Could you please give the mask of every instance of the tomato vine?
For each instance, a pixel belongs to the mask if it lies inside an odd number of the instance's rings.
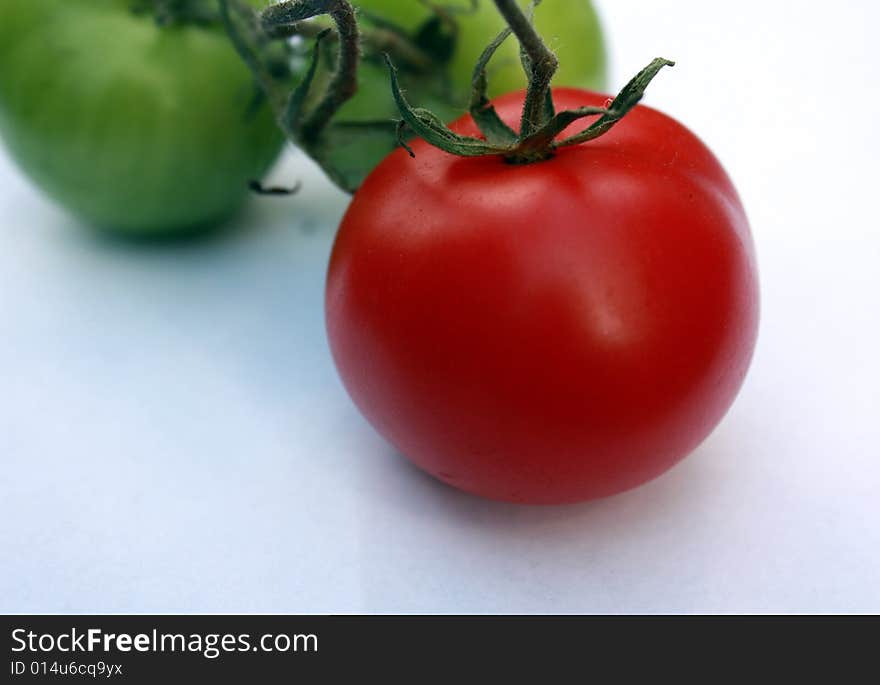
[[[369,28],[360,27],[352,4],[346,0],[291,0],[274,4],[259,12],[242,0],[220,0],[221,16],[237,50],[253,72],[260,87],[268,98],[281,128],[290,139],[318,163],[333,182],[346,191],[353,192],[378,161],[397,146],[396,122],[389,120],[341,122],[334,118],[341,107],[355,95],[360,53],[393,55],[396,62],[407,69],[430,77],[441,71],[448,52],[443,46],[442,35],[454,34],[455,18],[440,7],[429,3],[437,12],[436,21],[428,22],[414,37],[379,17],[373,17]],[[313,39],[312,48],[298,83],[292,88],[289,75],[272,69],[273,51],[292,49],[288,40],[293,37]],[[323,50],[324,45],[335,45],[336,50],[331,79],[319,85],[316,75],[322,62],[328,59]],[[372,144],[372,153],[346,157],[344,150],[354,142]],[[323,15],[329,17],[332,27],[311,20]]]
[[[414,107],[407,100],[399,80],[400,69],[431,75],[439,72],[450,53],[447,39],[456,33],[456,19],[448,8],[427,1],[436,15],[412,37],[384,19],[373,17],[369,29],[359,27],[354,8],[348,0],[286,0],[258,12],[243,0],[220,0],[221,14],[234,43],[272,105],[279,124],[287,136],[319,164],[335,184],[352,193],[377,162],[399,144],[408,149],[407,137],[418,136],[446,151],[463,156],[501,155],[513,163],[530,163],[551,157],[558,148],[582,143],[605,134],[640,101],[648,84],[663,67],[674,64],[668,59],[656,58],[627,84],[606,107],[586,107],[556,113],[549,87],[559,63],[532,25],[532,13],[541,0],[534,0],[525,13],[515,0],[493,0],[508,25],[483,52],[474,70],[469,110],[480,130],[479,138],[454,134],[440,117],[428,110]],[[521,46],[522,63],[528,77],[528,86],[518,133],[501,121],[489,101],[487,67],[494,54],[510,35],[515,35]],[[401,118],[397,123],[387,120],[339,122],[333,118],[357,90],[360,55],[366,49],[370,55],[381,54],[389,68],[392,93]],[[291,88],[289,75],[271,70],[270,47],[295,36],[313,39],[313,46],[298,84]],[[315,77],[324,56],[323,46],[333,43],[337,50],[331,78],[321,85]],[[592,125],[575,136],[558,141],[558,135],[579,118],[598,116]],[[372,142],[373,154],[360,153],[339,163],[339,153],[352,143]],[[333,26],[309,20],[327,14]]]

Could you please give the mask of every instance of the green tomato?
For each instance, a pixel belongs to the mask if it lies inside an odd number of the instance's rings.
[[[553,82],[555,86],[568,86],[602,91],[606,86],[607,63],[605,45],[599,20],[590,0],[545,0],[535,9],[535,26],[545,42],[558,56],[560,65]],[[461,115],[469,98],[474,67],[484,49],[507,25],[492,0],[479,0],[476,11],[457,14],[459,32],[447,67],[451,90],[447,99],[453,105],[444,107],[431,86],[425,86],[418,77],[401,76],[412,105],[431,108],[446,119]],[[397,111],[391,99],[387,71],[383,65],[368,62],[361,68],[359,94],[343,109],[340,119],[377,119],[377,111],[389,111],[393,116]],[[526,87],[527,81],[519,57],[519,46],[515,37],[511,35],[496,53],[488,69],[489,95],[493,97]],[[353,0],[353,4],[366,12],[386,19],[414,35],[423,24],[436,15],[420,0]],[[437,0],[438,5],[465,9],[470,6],[469,0]],[[521,0],[522,7],[527,7],[527,0]]]
[[[247,180],[262,176],[279,152],[284,141],[267,106],[253,107],[255,88],[251,74],[239,58],[220,25],[187,23],[159,27],[152,12],[135,12],[133,0],[2,0],[0,11],[0,132],[10,153],[24,171],[55,201],[94,225],[136,235],[170,234],[212,225],[235,210],[247,195]]]

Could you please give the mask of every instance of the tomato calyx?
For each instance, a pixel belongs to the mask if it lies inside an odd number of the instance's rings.
[[[401,145],[414,157],[414,153],[403,137],[407,128],[430,144],[449,153],[465,157],[499,155],[510,163],[524,164],[542,161],[553,157],[557,149],[590,141],[605,134],[641,100],[648,85],[663,67],[675,65],[673,61],[663,58],[656,58],[630,80],[606,107],[587,106],[556,113],[550,88],[552,78],[558,66],[557,58],[546,46],[532,24],[532,13],[541,0],[532,0],[528,14],[522,11],[515,0],[494,0],[509,25],[484,50],[474,70],[469,111],[482,137],[465,136],[455,133],[438,117],[426,109],[411,107],[401,88],[391,56],[385,56],[391,79],[392,91],[402,117],[398,130]],[[487,67],[496,51],[512,33],[520,42],[523,65],[529,80],[518,133],[509,127],[498,115],[487,95],[488,84]],[[591,116],[599,117],[582,132],[562,139],[557,139],[572,122]]]

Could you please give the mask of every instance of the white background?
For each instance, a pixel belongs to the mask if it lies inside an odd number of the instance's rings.
[[[20,612],[660,612],[880,610],[880,390],[880,223],[877,218],[878,171],[877,3],[852,0],[833,3],[605,0],[599,4],[611,39],[613,82],[618,85],[657,54],[679,60],[655,81],[646,100],[683,120],[714,148],[739,187],[752,222],[762,270],[763,320],[755,361],[740,397],[723,423],[696,453],[661,479],[616,499],[560,508],[524,508],[487,502],[453,491],[412,469],[358,416],[337,379],[325,343],[322,315],[323,275],[333,233],[347,201],[300,158],[291,154],[277,172],[277,180],[305,179],[304,192],[294,199],[254,201],[237,219],[238,230],[197,243],[143,247],[98,239],[52,206],[0,155],[0,611]]]

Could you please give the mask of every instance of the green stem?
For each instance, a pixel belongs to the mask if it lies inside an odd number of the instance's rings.
[[[528,136],[542,128],[546,123],[546,104],[552,78],[558,68],[558,61],[553,52],[548,49],[530,21],[515,0],[495,0],[496,5],[517,38],[528,59],[530,66],[529,83],[521,120],[521,135]]]
[[[357,70],[360,57],[360,37],[354,10],[351,4],[345,0],[289,0],[268,7],[261,15],[261,22],[264,30],[270,33],[280,26],[294,24],[303,19],[319,13],[327,13],[336,25],[339,43],[339,51],[336,69],[321,100],[302,121],[300,135],[304,140],[315,141],[334,115],[357,91]]]

